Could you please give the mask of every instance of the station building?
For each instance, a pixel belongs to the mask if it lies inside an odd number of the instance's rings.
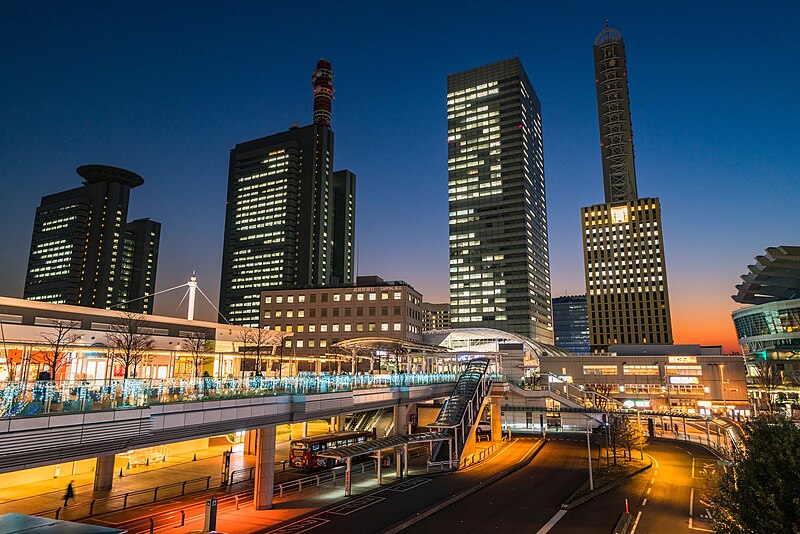
[[[40,372],[48,371],[42,355],[51,349],[45,337],[55,332],[58,324],[69,326],[69,338],[75,338],[65,349],[67,364],[56,371],[55,379],[73,380],[121,378],[125,371],[114,365],[108,344],[107,335],[124,316],[124,312],[90,307],[48,303],[0,296],[0,326],[2,333],[0,356],[0,380],[35,380]],[[147,359],[138,369],[137,378],[162,379],[178,377],[192,377],[193,365],[189,363],[186,344],[188,339],[199,336],[206,340],[209,351],[208,363],[203,369],[216,376],[238,375],[241,368],[242,353],[238,351],[244,327],[155,315],[145,315],[141,333],[152,335],[154,346]]]
[[[540,359],[540,372],[550,384],[568,383],[582,390],[594,392],[618,401],[627,408],[665,412],[676,411],[705,415],[726,413],[732,417],[749,415],[750,411],[745,374],[745,361],[740,355],[724,355],[720,347],[706,347],[698,345],[611,345],[607,353],[587,355],[547,356]]]

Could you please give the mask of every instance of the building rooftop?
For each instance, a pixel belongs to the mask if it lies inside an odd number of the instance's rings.
[[[800,246],[779,246],[767,248],[764,255],[756,256],[756,263],[748,266],[749,273],[740,276],[744,282],[735,286],[739,292],[730,298],[739,303],[755,305],[778,301],[800,298]]]

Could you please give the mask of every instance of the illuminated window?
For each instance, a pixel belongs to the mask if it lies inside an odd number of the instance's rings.
[[[619,206],[617,207],[611,207],[611,217],[612,223],[617,224],[622,223],[626,223],[629,221],[628,206]]]

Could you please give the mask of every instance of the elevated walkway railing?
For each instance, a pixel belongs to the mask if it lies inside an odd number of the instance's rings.
[[[458,460],[468,438],[479,415],[484,401],[491,392],[492,380],[491,374],[487,373],[489,362],[488,358],[475,358],[470,361],[464,371],[459,377],[453,392],[443,405],[435,421],[427,426],[436,429],[450,437],[452,441],[452,445],[440,442],[435,446],[430,461],[432,465],[446,463],[453,465],[458,465]]]
[[[452,373],[352,374],[319,374],[304,373],[297,376],[283,378],[269,377],[223,378],[202,377],[194,379],[138,379],[0,382],[0,417],[4,418],[38,416],[59,413],[76,413],[141,407],[162,404],[224,399],[286,395],[307,395],[344,392],[370,388],[416,386],[456,382],[457,375]]]

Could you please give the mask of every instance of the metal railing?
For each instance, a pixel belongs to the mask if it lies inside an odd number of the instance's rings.
[[[160,404],[253,397],[288,395],[304,395],[343,392],[380,387],[401,387],[453,383],[458,375],[450,373],[352,374],[322,374],[302,373],[297,376],[284,378],[270,377],[220,378],[203,377],[195,379],[135,379],[16,382],[0,382],[0,417],[19,417],[133,408]]]

